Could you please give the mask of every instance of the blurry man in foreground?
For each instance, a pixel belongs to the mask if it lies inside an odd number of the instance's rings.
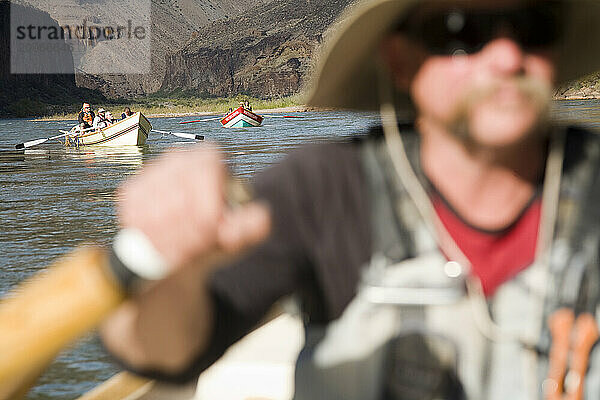
[[[354,8],[328,47],[309,103],[314,106],[381,110],[382,126],[354,141],[314,146],[294,153],[278,165],[256,177],[252,187],[257,201],[233,210],[225,206],[225,172],[216,152],[205,147],[184,155],[170,154],[124,185],[119,213],[123,226],[140,228],[175,269],[169,278],[151,286],[123,307],[104,329],[104,342],[129,368],[158,377],[188,379],[212,363],[223,351],[255,326],[279,298],[295,294],[306,325],[306,342],[296,365],[296,399],[470,399],[595,398],[600,392],[600,353],[593,346],[598,337],[600,214],[600,139],[586,130],[556,126],[548,118],[553,86],[599,69],[597,43],[600,7],[597,1],[528,1],[506,0],[457,1],[375,0]],[[236,258],[227,262],[214,262],[216,256]]]

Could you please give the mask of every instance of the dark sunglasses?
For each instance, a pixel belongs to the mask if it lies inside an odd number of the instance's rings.
[[[407,18],[398,25],[397,30],[413,40],[422,44],[433,54],[446,55],[456,54],[457,52],[471,54],[478,52],[490,41],[499,37],[508,37],[514,40],[525,50],[537,50],[548,48],[557,43],[562,34],[561,15],[564,11],[561,2],[544,1],[518,8],[491,10],[465,9],[457,8],[421,13],[416,10],[408,14]]]

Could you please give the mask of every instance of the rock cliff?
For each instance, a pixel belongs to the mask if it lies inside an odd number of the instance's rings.
[[[258,7],[250,7],[233,19],[219,20],[198,30],[194,38],[182,49],[169,57],[167,64],[167,71],[161,90],[167,92],[183,89],[198,94],[214,96],[225,96],[243,93],[258,97],[267,97],[286,96],[296,93],[302,85],[311,66],[311,56],[314,49],[322,40],[324,32],[351,0],[306,0],[302,1],[273,1]]]
[[[60,105],[76,103],[83,99],[91,101],[103,100],[102,96],[89,90],[77,87],[72,62],[70,66],[71,74],[11,74],[10,27],[10,13],[11,7],[18,8],[33,15],[46,26],[58,26],[57,21],[51,18],[49,14],[24,5],[11,4],[9,0],[0,0],[0,117],[13,116],[20,117],[36,115],[42,115],[48,112],[52,112],[52,105]],[[65,44],[53,53],[53,57],[46,59],[46,63],[63,63],[70,58],[70,48]],[[27,56],[21,54],[17,56]]]
[[[352,0],[151,0],[151,73],[140,75],[92,74],[78,71],[76,85],[100,91],[109,98],[129,98],[156,92],[184,91],[198,95],[223,96],[241,93],[247,93],[259,97],[285,96],[297,92],[309,69],[312,50],[320,41],[324,30]],[[128,12],[123,3],[115,0],[104,0],[100,8],[92,0],[83,7],[72,7],[73,1],[59,3],[42,0],[23,0],[46,12],[60,24],[102,18],[101,14],[123,14]],[[88,50],[87,60],[93,67],[108,61],[102,56],[101,45]]]
[[[242,93],[262,98],[286,96],[297,93],[304,83],[313,65],[313,51],[323,40],[335,18],[355,0],[149,0],[151,7],[151,72],[146,74],[92,74],[79,71],[74,75],[54,76],[9,76],[8,26],[9,14],[5,8],[0,16],[5,34],[0,40],[0,55],[5,55],[0,63],[0,114],[5,113],[10,94],[13,103],[23,98],[52,103],[63,103],[84,97],[97,97],[90,91],[79,91],[79,88],[89,88],[110,98],[129,99],[157,92],[167,95],[174,92],[183,92],[198,96],[229,96]],[[118,0],[71,0],[67,1],[20,0],[40,9],[52,23],[62,25],[71,21],[93,21],[99,18],[99,13],[110,15],[128,14],[127,3]],[[588,79],[559,88],[556,94],[557,98],[600,97],[599,76],[593,76]],[[101,46],[91,48],[88,56],[92,66],[118,62],[103,55]],[[8,0],[0,0],[1,6],[8,7]],[[81,1],[86,7],[76,6]]]
[[[151,72],[146,74],[92,74],[81,71],[77,74],[77,85],[88,88],[98,90],[110,98],[129,98],[156,92],[162,86],[167,67],[168,57],[175,51],[183,46],[196,35],[199,29],[215,21],[221,20],[229,21],[246,7],[254,7],[262,4],[269,0],[151,0]],[[39,8],[48,12],[61,23],[69,18],[81,21],[94,19],[96,13],[94,2],[90,2],[78,10],[74,10],[64,5],[54,6],[49,9],[48,2],[41,0],[26,0]],[[104,1],[100,12],[121,15],[128,12],[123,9],[123,2],[115,1]],[[94,48],[89,52],[87,61],[93,65],[100,65],[107,60],[102,57],[101,49]]]
[[[568,83],[563,85],[556,90],[555,95],[555,99],[581,99],[600,98],[600,72],[597,72],[577,81]]]

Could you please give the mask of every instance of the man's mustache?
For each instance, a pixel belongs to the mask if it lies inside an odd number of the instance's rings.
[[[538,110],[539,118],[535,128],[543,124],[548,120],[552,95],[552,86],[546,82],[530,77],[515,77],[507,79],[498,79],[482,84],[474,84],[467,92],[454,111],[454,116],[451,120],[449,128],[460,139],[468,142],[470,137],[469,130],[469,117],[476,105],[491,100],[503,90],[509,89],[518,91],[524,97]],[[521,105],[515,103],[515,107],[520,107]],[[514,112],[520,112],[517,108]]]
[[[478,103],[483,102],[496,96],[503,90],[507,88],[517,91],[535,105],[542,110],[550,106],[552,91],[552,87],[546,82],[530,77],[515,77],[507,79],[497,79],[485,84],[474,85],[467,93],[459,106],[459,109],[469,110]]]

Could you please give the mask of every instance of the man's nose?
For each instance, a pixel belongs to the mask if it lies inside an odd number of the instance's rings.
[[[524,69],[524,61],[525,55],[523,49],[513,40],[509,38],[498,38],[489,42],[481,51],[482,61],[495,73],[506,75],[516,75],[522,73]]]

